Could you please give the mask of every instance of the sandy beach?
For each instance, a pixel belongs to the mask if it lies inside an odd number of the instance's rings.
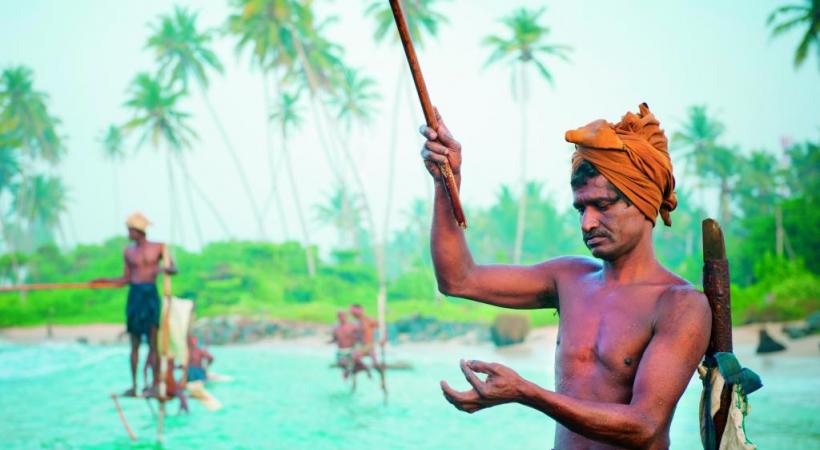
[[[0,328],[0,340],[22,344],[35,344],[49,341],[58,342],[80,342],[103,345],[128,342],[124,324],[114,324],[98,323],[82,325],[62,325]],[[764,326],[773,338],[787,347],[785,351],[778,353],[778,356],[820,356],[820,334],[794,340],[789,339],[782,331],[784,323],[769,323]],[[273,346],[286,342],[290,345],[298,345],[310,347],[326,347],[326,338],[332,326],[323,324],[302,324],[315,330],[313,335],[287,339],[277,338],[268,338],[248,344],[228,344],[236,345]],[[512,352],[527,352],[546,345],[554,345],[559,326],[544,326],[532,330],[524,343],[508,347],[506,350]],[[752,353],[758,342],[758,334],[762,324],[753,324],[733,328],[733,338],[737,353]],[[410,345],[422,347],[428,345],[438,346],[449,343],[461,345],[468,344],[462,337],[444,341],[403,343],[395,345],[402,346]]]

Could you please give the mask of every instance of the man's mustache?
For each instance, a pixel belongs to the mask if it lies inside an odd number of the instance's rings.
[[[591,231],[586,233],[583,233],[583,238],[584,242],[587,242],[592,239],[601,237],[604,238],[610,238],[610,234],[603,230],[601,230],[595,229]]]

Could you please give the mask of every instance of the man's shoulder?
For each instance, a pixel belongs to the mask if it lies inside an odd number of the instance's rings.
[[[561,256],[543,262],[537,265],[545,269],[562,272],[567,272],[572,274],[581,275],[599,271],[602,269],[603,265],[599,260],[584,256]]]
[[[673,283],[662,293],[658,299],[657,305],[659,314],[659,321],[665,321],[665,320],[677,322],[684,321],[693,321],[697,324],[703,324],[709,328],[711,325],[711,312],[707,298],[704,294],[689,283],[681,279],[681,282]]]

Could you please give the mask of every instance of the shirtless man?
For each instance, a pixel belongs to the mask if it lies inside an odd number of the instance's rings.
[[[214,357],[204,348],[200,346],[197,337],[190,335],[188,337],[188,348],[189,356],[187,368],[187,382],[198,381],[207,381],[207,370],[214,361]]]
[[[583,240],[595,259],[584,257],[559,257],[532,266],[478,265],[473,261],[462,230],[455,223],[436,163],[448,159],[459,185],[461,178],[462,149],[442,121],[436,131],[423,126],[420,133],[428,139],[421,153],[435,181],[435,206],[430,247],[440,290],[445,294],[514,309],[556,308],[560,315],[555,367],[556,390],[552,391],[536,385],[502,364],[462,360],[461,368],[472,389],[460,393],[441,381],[444,397],[458,409],[471,413],[501,404],[518,403],[540,411],[556,420],[555,449],[669,448],[669,426],[678,401],[706,350],[710,333],[710,311],[705,296],[681,278],[659,265],[653,250],[652,232],[658,212],[670,226],[669,214],[675,207],[674,184],[665,135],[644,103],[639,114],[627,113],[618,125],[599,120],[567,134],[567,140],[576,144],[572,170],[573,206],[578,211]],[[475,372],[488,375],[483,382]]]
[[[366,356],[370,357],[372,363],[372,367],[378,370],[381,378],[382,386],[384,388],[384,369],[377,358],[374,336],[379,323],[376,320],[365,315],[363,307],[357,303],[350,306],[350,313],[357,319],[358,323],[357,331],[358,337],[358,347],[353,354],[354,367],[362,366],[366,368],[362,359]],[[382,336],[380,340],[380,345],[384,345],[386,341],[386,336]],[[369,369],[367,372],[369,377]]]
[[[337,312],[338,324],[333,330],[331,343],[336,343],[337,347],[336,358],[337,365],[343,369],[343,379],[346,381],[354,367],[353,358],[354,347],[357,342],[357,329],[356,325],[348,321],[346,312],[342,310]]]
[[[160,377],[157,353],[157,331],[159,324],[161,302],[156,285],[157,276],[161,273],[172,275],[178,273],[172,261],[167,269],[160,266],[165,249],[164,243],[147,241],[146,231],[150,221],[138,211],[127,218],[128,236],[133,243],[124,250],[124,272],[120,277],[95,279],[91,283],[98,282],[130,286],[126,311],[126,322],[131,344],[130,364],[132,380],[132,386],[122,394],[130,397],[136,395],[137,383],[137,370],[139,358],[139,348],[143,334],[148,336],[149,357],[153,378],[151,387],[146,386],[145,395],[156,395]]]

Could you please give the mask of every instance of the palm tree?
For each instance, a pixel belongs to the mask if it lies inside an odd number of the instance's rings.
[[[515,241],[513,251],[513,263],[520,263],[524,238],[526,211],[527,119],[526,101],[529,95],[528,67],[534,66],[540,75],[552,85],[554,81],[551,73],[540,57],[551,56],[567,61],[570,47],[546,42],[550,31],[549,27],[538,23],[546,9],[531,10],[522,7],[501,20],[507,29],[509,36],[492,35],[485,38],[482,43],[491,49],[491,53],[485,64],[490,65],[497,62],[506,61],[512,65],[513,93],[515,97],[516,75],[518,79],[518,99],[520,107],[521,125],[520,188]]]
[[[700,189],[716,182],[718,186],[719,196],[719,216],[725,227],[731,218],[730,203],[733,187],[732,183],[736,176],[739,150],[721,145],[718,141],[724,130],[724,125],[717,119],[710,116],[706,106],[702,105],[689,107],[687,120],[680,131],[676,131],[673,135],[676,149],[682,153],[686,163],[687,171],[698,177],[701,183]]]
[[[295,130],[302,124],[303,120],[298,107],[300,94],[298,91],[293,94],[283,92],[280,97],[278,106],[274,111],[270,118],[279,122],[282,141],[282,150],[285,167],[287,172],[300,226],[305,247],[308,273],[310,276],[314,276],[316,272],[316,265],[309,233],[300,200],[298,187],[296,181],[287,147],[288,139],[291,131]]]
[[[61,139],[56,130],[61,120],[49,114],[46,105],[48,97],[45,93],[33,89],[33,73],[28,67],[18,66],[5,69],[0,76],[0,105],[3,105],[3,122],[13,123],[13,131],[30,158],[42,159],[50,164],[56,164],[65,152]]]
[[[353,194],[348,191],[346,187],[339,185],[326,198],[325,203],[314,206],[315,218],[322,224],[334,226],[338,233],[338,245],[340,249],[350,248],[351,246],[360,251],[361,245],[357,242],[359,241],[360,221],[362,212],[362,208],[359,199]]]
[[[39,174],[24,178],[18,183],[12,186],[14,197],[12,208],[16,215],[27,228],[26,236],[28,237],[27,248],[31,250],[45,243],[50,243],[54,241],[54,230],[60,231],[60,217],[66,212],[67,202],[66,189],[59,178]]]
[[[412,40],[415,47],[423,48],[428,35],[433,37],[437,35],[440,25],[449,23],[447,17],[433,9],[437,0],[401,0],[401,4]],[[374,35],[377,42],[383,41],[388,34],[388,30],[393,30],[395,25],[392,11],[389,3],[382,1],[373,1],[366,9],[365,14],[372,16],[376,22],[376,28]],[[398,33],[389,32],[395,44],[399,42]]]
[[[284,73],[283,77],[295,71],[295,52],[291,40],[291,34],[287,24],[299,5],[294,0],[233,0],[232,5],[236,11],[229,16],[225,26],[226,32],[237,37],[238,41],[235,47],[237,54],[250,49],[252,65],[257,67],[262,71],[263,91],[263,98],[265,106],[265,130],[271,185],[270,193],[264,203],[264,211],[274,199],[283,235],[287,238],[287,224],[277,186],[278,174],[270,125],[271,109],[271,96],[269,92],[269,83],[277,81],[277,72]]]
[[[2,177],[0,191],[10,192],[13,199],[11,214],[0,211],[0,232],[5,242],[18,283],[22,283],[22,272],[15,253],[26,243],[17,242],[9,231],[8,220],[11,216],[20,222],[18,229],[25,225],[25,218],[16,214],[22,212],[30,212],[35,205],[40,203],[41,198],[33,197],[39,192],[54,192],[50,190],[38,190],[26,189],[34,183],[32,178],[40,161],[52,166],[58,163],[65,150],[57,129],[61,121],[49,113],[47,105],[48,95],[34,88],[32,71],[23,65],[4,69],[0,75],[0,156]],[[60,198],[54,197],[55,203],[52,208],[47,205],[43,213],[54,213],[59,217],[65,207]],[[51,229],[42,229],[42,225],[51,226],[56,223],[50,217],[44,217],[50,220],[39,220],[41,231],[45,231],[46,237],[51,235]],[[30,242],[39,242],[32,234],[21,238]],[[46,183],[47,187],[54,186],[57,181]],[[36,227],[28,226],[28,232],[32,232]],[[20,301],[24,300],[25,296],[21,292]],[[40,182],[36,185],[42,187],[44,183]]]
[[[263,221],[243,166],[233,145],[207,94],[209,82],[208,71],[210,69],[222,74],[224,70],[220,61],[210,47],[213,36],[213,31],[198,31],[196,22],[198,13],[193,13],[184,8],[176,6],[173,15],[161,15],[158,23],[152,26],[153,33],[149,38],[146,46],[154,51],[160,67],[160,73],[169,76],[172,82],[180,82],[186,91],[192,79],[197,82],[202,98],[228,152],[231,158],[255,220],[260,238],[265,237]]]
[[[120,127],[111,124],[103,133],[100,139],[102,146],[104,157],[111,162],[113,184],[115,223],[119,223],[121,217],[120,204],[119,181],[117,166],[120,162],[124,160],[126,156],[124,149],[122,132]]]
[[[131,98],[124,104],[133,110],[135,116],[123,126],[126,131],[141,131],[141,136],[137,144],[137,148],[142,147],[149,139],[152,145],[157,151],[163,144],[166,151],[166,167],[168,179],[169,205],[169,217],[172,224],[176,223],[181,226],[180,216],[178,210],[178,201],[175,178],[173,172],[173,161],[179,158],[184,150],[191,147],[191,139],[196,138],[196,132],[187,124],[190,114],[177,110],[177,103],[181,97],[185,95],[185,90],[176,90],[168,84],[163,84],[158,77],[153,77],[146,73],[139,73],[132,82],[130,88]]]
[[[819,67],[820,67],[820,0],[804,0],[802,4],[785,5],[777,8],[768,16],[767,25],[772,26],[772,37],[776,37],[798,26],[805,26],[806,30],[795,52],[794,64],[796,69],[802,65],[808,56],[811,46],[814,45]],[[781,22],[776,22],[781,18]]]

